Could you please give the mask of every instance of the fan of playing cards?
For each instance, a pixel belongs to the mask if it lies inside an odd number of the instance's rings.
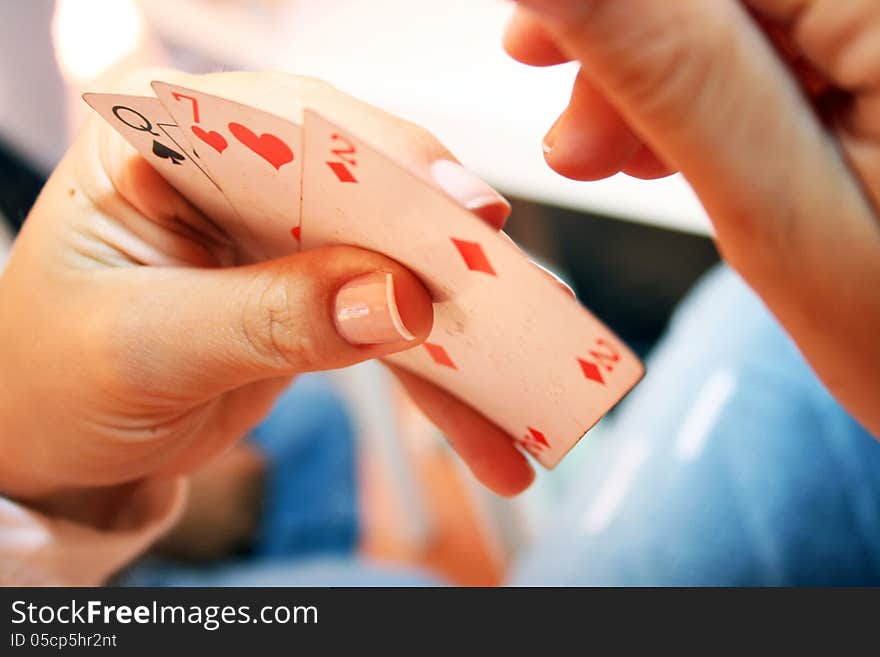
[[[174,84],[153,82],[157,98],[111,94],[85,94],[84,99],[149,161],[177,190],[226,229],[232,239],[256,259],[273,258],[324,245],[349,244],[380,252],[402,263],[419,276],[434,297],[434,327],[426,343],[387,358],[461,398],[505,430],[544,466],[553,467],[578,440],[636,384],[644,372],[642,364],[622,342],[500,233],[466,210],[429,180],[369,144],[370,135],[356,135],[313,110],[299,111],[300,121],[268,112],[264,108],[296,105],[296,99],[275,98],[258,108]],[[261,98],[272,98],[271,88]]]

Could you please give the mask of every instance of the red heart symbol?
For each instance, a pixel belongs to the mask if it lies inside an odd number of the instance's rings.
[[[285,164],[294,161],[294,155],[290,148],[279,138],[269,133],[265,133],[259,136],[244,125],[232,122],[228,124],[230,132],[243,144],[267,161],[277,170]]]
[[[227,140],[219,133],[215,131],[206,131],[198,126],[192,126],[191,130],[197,137],[213,148],[219,153],[221,153],[227,148],[228,144]]]

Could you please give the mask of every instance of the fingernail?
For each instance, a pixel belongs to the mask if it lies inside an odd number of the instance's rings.
[[[491,225],[497,228],[501,228],[510,213],[511,207],[507,200],[498,193],[492,187],[458,163],[450,160],[437,160],[431,166],[431,172],[434,179],[441,188],[465,207]]]
[[[356,278],[348,282],[338,291],[335,302],[335,323],[338,331],[345,340],[353,344],[378,344],[414,340],[415,336],[405,326],[400,315],[395,295],[393,274],[385,272],[374,272]]]

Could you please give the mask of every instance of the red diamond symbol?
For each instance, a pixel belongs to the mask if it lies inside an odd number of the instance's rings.
[[[300,241],[301,231],[301,227],[297,226],[298,227],[294,227],[290,230],[292,235],[295,240]]]
[[[529,433],[524,435],[520,441],[527,451],[534,456],[537,456],[539,452],[549,448],[549,444],[543,433],[531,427],[527,427]]]
[[[325,163],[329,166],[340,182],[347,183],[356,183],[358,182],[352,173],[343,163],[337,162],[328,162]]]
[[[470,270],[483,272],[495,276],[495,272],[485,255],[482,248],[478,243],[451,238],[451,240],[461,255],[466,265]]]
[[[532,438],[538,443],[539,443],[545,447],[549,447],[549,443],[543,433],[531,427],[526,427],[530,433]]]
[[[458,369],[446,351],[444,347],[436,344],[425,342],[424,346],[433,360],[438,364],[453,369]]]
[[[604,385],[604,380],[600,371],[597,365],[591,362],[578,358],[578,360],[584,376],[589,379],[601,384]]]

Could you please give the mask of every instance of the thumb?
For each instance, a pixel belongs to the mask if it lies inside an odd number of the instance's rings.
[[[740,269],[761,270],[779,254],[773,246],[783,243],[804,253],[827,252],[829,240],[836,245],[842,241],[832,233],[834,221],[797,232],[806,242],[791,245],[791,217],[810,218],[840,215],[844,202],[853,216],[864,217],[864,203],[830,137],[808,107],[797,84],[741,3],[733,0],[519,0],[543,20],[565,54],[581,61],[583,72],[660,158],[683,173],[693,186],[712,219],[725,257]]]
[[[128,279],[117,282],[118,295],[103,306],[112,308],[104,325],[111,335],[100,342],[118,347],[103,361],[114,363],[114,371],[143,395],[155,391],[167,399],[199,401],[251,382],[309,371],[339,368],[416,346],[428,336],[433,322],[432,298],[412,272],[382,255],[353,247],[341,246],[322,248],[248,266],[223,269],[139,268],[117,273]]]
[[[869,319],[878,316],[877,296],[865,292],[879,275],[880,238],[875,211],[843,154],[853,155],[846,142],[858,144],[861,158],[876,157],[876,145],[847,133],[844,114],[827,127],[822,125],[796,80],[738,0],[519,0],[543,19],[567,56],[580,60],[583,71],[662,161],[680,170],[694,187],[713,222],[722,254],[756,291],[780,321],[829,390],[865,425],[877,429],[876,398],[867,392],[877,377],[877,335]],[[748,0],[749,7],[797,10],[818,3]],[[840,17],[840,26],[834,52],[858,22]]]

